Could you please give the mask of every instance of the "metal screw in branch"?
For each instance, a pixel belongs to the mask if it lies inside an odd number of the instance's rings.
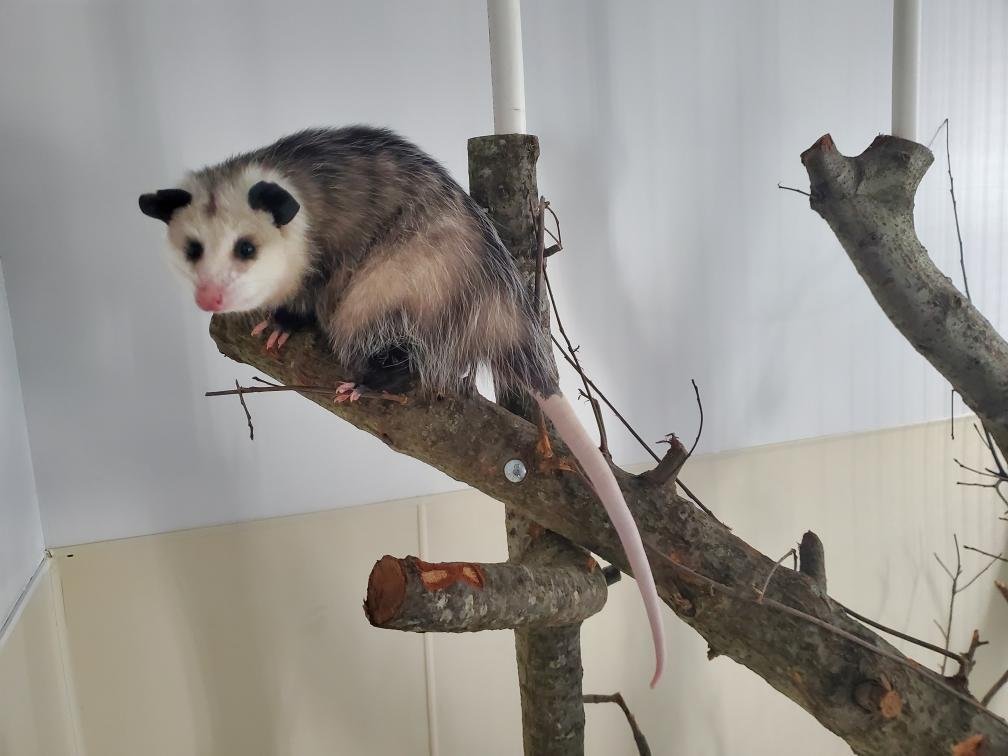
[[[503,467],[505,477],[512,483],[519,483],[523,481],[527,474],[527,469],[525,463],[520,459],[510,459]]]

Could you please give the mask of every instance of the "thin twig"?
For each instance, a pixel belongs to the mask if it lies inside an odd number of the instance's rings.
[[[963,279],[965,293],[968,301],[972,302],[965,266],[964,257],[964,247],[961,232],[956,199],[954,188],[954,180],[951,168],[949,128],[949,119],[945,118],[941,125],[938,128],[934,137],[943,127],[945,130],[946,160],[948,177],[949,177],[949,188],[952,204],[959,249],[960,263]]]
[[[998,679],[981,699],[981,703],[986,706],[1008,681],[1008,670],[1006,670]],[[1008,601],[1008,585],[999,580],[995,580],[995,585],[1003,597]]]
[[[996,555],[972,546],[964,545],[962,549],[973,551],[989,557],[991,557],[995,560],[999,560],[1003,562],[1008,562],[1008,558],[1003,557],[1001,553]]]
[[[204,397],[227,396],[241,394],[268,393],[286,391],[293,391],[301,393],[318,393],[328,395],[337,395],[345,392],[338,388],[321,386],[295,385],[286,386],[285,385],[268,386],[242,387],[236,389],[205,392]],[[364,389],[360,391],[360,398],[385,400],[405,405],[409,400],[405,395],[374,391]]]
[[[952,582],[946,624],[943,633],[945,641],[945,650],[948,651],[950,647],[951,634],[955,603],[955,600],[958,593],[958,581],[962,574],[961,555],[957,536],[954,532],[953,536],[956,552],[956,560],[957,566],[954,573],[943,563],[936,553],[934,555],[936,559],[950,577]],[[947,663],[947,658],[943,658],[940,670],[941,675],[945,674]]]
[[[553,240],[554,244],[544,250],[544,256],[549,257],[563,249],[562,237],[559,219],[551,207],[551,203],[547,201],[545,204],[545,208],[553,217],[555,225],[557,231],[555,235],[546,228],[545,231]]]
[[[613,413],[631,435],[652,458],[656,462],[660,462],[661,458],[651,448],[647,443],[616,408],[606,396],[588,376],[584,375],[584,379],[602,401]],[[691,491],[682,480],[677,478],[676,484],[696,506],[724,527],[730,529],[707,507],[701,501],[698,496]],[[551,339],[565,361],[576,369],[575,361],[566,352],[563,346],[552,334]]]
[[[955,438],[955,424],[954,420],[955,404],[955,398],[956,390],[952,387],[950,394],[950,437],[953,441]]]
[[[762,588],[758,589],[754,586],[753,586],[757,594],[757,603],[762,603],[771,580],[774,574],[784,560],[790,555],[796,560],[797,556],[795,549],[792,548],[775,562],[764,582]]]
[[[699,412],[699,423],[695,439],[686,456],[686,462],[691,457],[701,437],[704,420],[704,413],[699,391],[698,387],[695,380],[691,378],[691,383],[693,387]]]
[[[846,613],[855,619],[893,636],[917,645],[936,653],[960,661],[960,655],[941,647],[931,643],[886,626],[865,616],[860,614],[840,603],[836,602],[839,607]],[[941,630],[940,624],[938,629]]]
[[[998,560],[1005,561],[1000,555],[988,555],[993,557],[989,563],[985,566],[971,579],[958,590],[961,592],[969,588],[972,584],[995,564]]]
[[[992,686],[982,698],[980,702],[982,706],[987,706],[994,697],[1007,682],[1008,684],[1008,669],[1002,675]]]
[[[631,729],[634,740],[640,756],[651,756],[651,751],[649,746],[634,717],[621,694],[617,693],[609,695],[593,694],[585,694],[582,698],[584,704],[603,703],[616,703],[622,710]]]
[[[555,297],[547,274],[544,265],[540,262],[540,273],[545,284],[549,301],[557,327],[566,344],[571,356],[570,362],[582,380],[584,394],[592,406],[598,428],[600,440],[600,450],[606,458],[611,458],[602,414],[592,393],[592,386],[577,356],[577,351],[568,335],[559,313]],[[545,210],[549,210],[553,217],[557,228],[557,244],[560,245],[560,225],[557,215],[541,197],[538,224],[540,230],[545,229]],[[542,244],[543,238],[541,234],[538,241]],[[557,337],[551,336],[555,344]],[[544,251],[540,245],[540,251]]]
[[[534,285],[534,296],[533,300],[537,319],[541,319],[541,288],[542,280],[545,274],[544,261],[545,239],[545,197],[539,196],[538,208],[534,215],[536,227],[536,267]]]
[[[248,407],[244,399],[244,391],[240,385],[239,381],[236,378],[235,382],[236,392],[242,407],[245,413],[249,430],[250,441],[254,440],[254,428],[251,415]]]
[[[992,456],[994,460],[998,475],[1008,480],[1008,472],[999,455],[998,450],[989,431],[985,427],[982,433],[978,425],[974,422],[973,427]]]
[[[777,185],[778,189],[786,190],[794,192],[810,197],[810,193],[800,189],[788,186],[783,185],[779,183]]]

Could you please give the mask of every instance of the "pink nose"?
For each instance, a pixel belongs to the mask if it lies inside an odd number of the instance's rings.
[[[202,309],[209,312],[217,312],[223,309],[224,293],[224,289],[220,285],[212,283],[205,283],[200,285],[196,288],[195,295],[195,299],[198,306]]]

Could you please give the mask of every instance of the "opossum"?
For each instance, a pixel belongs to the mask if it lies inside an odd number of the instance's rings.
[[[650,623],[656,658],[653,688],[664,667],[664,632],[659,599],[641,538],[611,469],[560,392],[551,350],[515,264],[485,213],[434,158],[389,130],[358,126],[336,129],[311,129],[287,136],[270,145],[189,174],[179,187],[140,195],[141,212],[164,222],[175,267],[193,284],[197,306],[211,312],[265,312],[255,334],[274,326],[267,346],[280,348],[291,331],[315,322],[328,337],[335,355],[363,385],[376,389],[411,375],[423,393],[443,395],[464,390],[480,365],[489,367],[497,391],[525,390],[531,394],[584,469],[617,532],[639,587]]]

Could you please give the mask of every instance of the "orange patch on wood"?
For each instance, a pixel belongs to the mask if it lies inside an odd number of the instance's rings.
[[[968,738],[953,746],[952,751],[952,756],[984,756],[987,750],[985,747],[986,739],[984,735],[976,734]]]
[[[881,698],[879,704],[879,708],[884,718],[889,719],[893,719],[899,716],[902,711],[902,697],[894,690],[887,690]]]
[[[478,565],[470,563],[427,563],[418,559],[413,559],[421,581],[425,588],[432,591],[442,590],[460,582],[467,583],[478,589],[482,589],[484,585],[484,573]]]

